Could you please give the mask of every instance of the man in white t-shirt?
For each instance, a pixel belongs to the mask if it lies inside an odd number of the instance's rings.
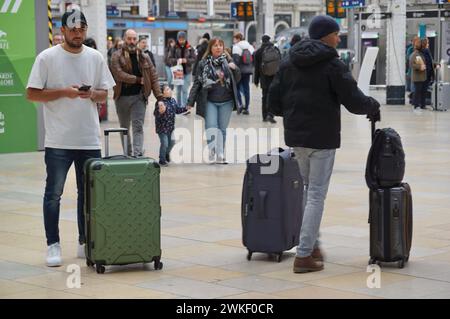
[[[107,91],[116,85],[102,55],[97,51],[83,45],[87,30],[87,22],[84,15],[79,11],[73,10],[63,14],[61,31],[65,39],[64,43],[45,50],[38,55],[32,69],[27,87],[27,98],[31,101],[43,103],[44,108],[45,136],[45,159],[47,175],[43,207],[45,228],[48,248],[47,255],[47,266],[54,267],[62,265],[61,250],[58,225],[60,210],[60,201],[66,179],[67,173],[73,163],[75,163],[76,176],[78,193],[78,218],[79,240],[78,257],[83,258],[85,239],[83,202],[84,204],[83,168],[85,161],[90,158],[101,158],[100,127],[96,103],[103,102],[107,99]]]

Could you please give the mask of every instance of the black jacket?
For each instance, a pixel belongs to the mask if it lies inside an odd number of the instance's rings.
[[[205,53],[207,49],[209,43],[207,39],[203,39],[201,43],[196,47],[197,55],[195,65],[194,63],[192,74],[194,78],[197,76],[197,69],[200,61],[202,60]]]
[[[343,62],[339,60],[337,51],[331,47],[318,40],[307,39],[292,47],[288,56],[284,58],[269,90],[269,111],[278,116],[283,116],[285,141],[286,145],[293,147],[304,147],[318,149],[335,149],[340,147],[340,133],[341,129],[340,116],[340,105],[342,104],[353,114],[375,114],[379,108],[379,103],[372,98],[364,95],[360,90],[350,71]]]
[[[142,52],[145,53],[150,57],[150,59],[155,67],[156,67],[156,65],[153,53],[149,50],[148,49]]]
[[[254,84],[256,85],[260,84],[262,89],[268,89],[274,77],[272,76],[266,76],[261,73],[262,57],[263,52],[267,47],[275,45],[270,42],[266,42],[261,45],[261,46],[254,54],[254,67],[255,65],[254,74]],[[281,52],[280,55],[281,57]]]
[[[202,117],[205,117],[207,104],[208,90],[209,89],[203,88],[200,75],[202,74],[205,66],[206,60],[204,59],[199,62],[197,70],[198,71],[189,95],[187,105],[192,106],[192,108],[196,102],[196,114]],[[235,70],[231,70],[231,78],[233,93],[234,110],[236,110],[238,106],[238,100],[237,95],[238,93],[237,88],[237,84],[240,80],[241,74],[238,66]],[[232,58],[228,58],[228,63],[233,62]]]

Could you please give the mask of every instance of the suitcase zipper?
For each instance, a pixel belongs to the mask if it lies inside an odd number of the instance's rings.
[[[384,192],[384,203],[383,222],[384,226],[383,237],[384,257],[385,261],[390,261],[391,259],[391,224],[391,196],[390,189],[385,189]]]

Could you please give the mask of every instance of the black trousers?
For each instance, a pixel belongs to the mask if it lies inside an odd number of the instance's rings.
[[[426,96],[428,88],[428,83],[429,82],[426,81],[422,82],[414,82],[415,89],[413,97],[413,104],[415,108],[425,108],[426,106]]]
[[[268,98],[269,90],[273,77],[268,77],[265,79],[264,88],[262,85],[262,117],[264,121],[268,116],[270,117],[274,117],[273,116],[269,111]]]

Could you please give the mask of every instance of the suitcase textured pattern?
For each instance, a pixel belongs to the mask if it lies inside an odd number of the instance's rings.
[[[431,94],[432,102],[433,109],[439,111],[446,111],[450,106],[450,83],[440,82],[436,83],[438,84],[433,85]]]
[[[369,216],[370,230],[370,259],[369,264],[373,264],[381,262],[398,262],[399,268],[403,268],[405,263],[409,260],[409,256],[412,242],[413,222],[413,210],[411,190],[409,184],[403,183],[400,187],[384,188],[370,191],[370,212]]]
[[[259,252],[277,255],[280,263],[284,251],[289,250],[299,244],[299,235],[303,216],[302,212],[303,184],[297,161],[291,157],[289,150],[276,155],[271,155],[272,161],[275,156],[279,161],[279,170],[273,174],[261,174],[261,168],[268,165],[266,160],[262,161],[257,157],[249,160],[247,164],[247,169],[244,179],[242,198],[242,212],[243,244],[248,250],[247,260],[251,260],[253,252]]]
[[[155,269],[162,269],[160,221],[161,216],[160,195],[160,167],[153,159],[145,158],[132,158],[125,156],[115,156],[98,159],[89,159],[85,165],[85,221],[87,241],[85,248],[88,266],[95,265],[98,273],[103,273],[106,265],[119,265],[154,262]],[[108,153],[108,145],[105,153]]]

